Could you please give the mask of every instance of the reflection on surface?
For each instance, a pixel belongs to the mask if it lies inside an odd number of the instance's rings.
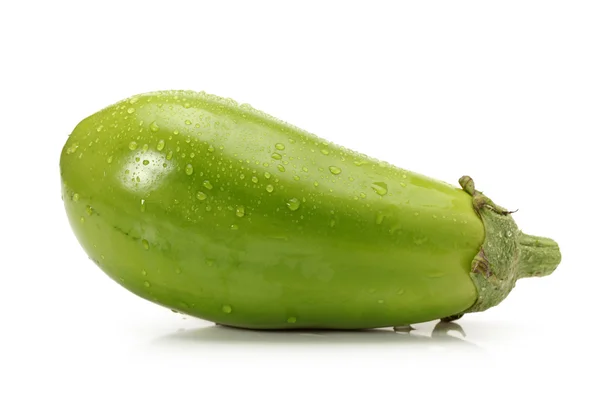
[[[455,338],[449,334],[450,331],[455,331],[460,333],[464,339],[466,338],[466,334],[462,326],[455,322],[448,322],[440,321],[434,328],[431,334],[432,338],[436,338],[440,339],[447,338]]]
[[[131,154],[124,160],[123,171],[119,177],[120,181],[124,188],[131,192],[143,194],[151,190],[158,188],[168,175],[175,170],[175,163],[166,159],[165,155],[159,152],[151,150],[142,150]]]
[[[241,329],[218,325],[189,330],[182,330],[162,338],[159,341],[172,343],[182,342],[234,344],[283,344],[288,345],[301,344],[380,344],[384,343],[397,344],[416,344],[428,346],[453,344],[462,347],[476,348],[478,346],[466,340],[466,333],[460,325],[454,322],[438,322],[429,335],[410,326],[391,329],[380,329],[351,331],[335,330],[277,330],[273,331]],[[455,336],[450,333],[458,333],[460,336]]]

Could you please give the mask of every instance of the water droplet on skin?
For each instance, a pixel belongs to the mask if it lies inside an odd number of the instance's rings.
[[[229,305],[223,305],[222,307],[222,311],[227,314],[231,313],[232,311],[232,307]]]
[[[385,301],[381,299],[377,301],[379,305],[380,304],[383,304],[384,302]]]
[[[165,145],[165,141],[161,139],[161,140],[158,141],[157,146],[158,147],[156,147],[158,151],[162,151],[164,149]]]
[[[271,176],[272,175],[268,172],[265,172],[264,174],[265,178],[269,179]]]
[[[208,196],[204,193],[200,191],[198,191],[196,195],[196,198],[201,201],[205,200],[207,197]]]
[[[406,179],[407,177],[406,173],[405,175],[404,173],[402,176],[403,179]]]
[[[149,248],[149,243],[146,239],[142,239],[142,244],[144,248],[144,249],[148,250]]]
[[[277,143],[276,145],[275,143],[275,148],[279,150],[283,150],[285,149],[285,145],[281,143]]]
[[[147,271],[146,270],[142,270],[141,272],[143,276],[146,276],[147,275]]]
[[[401,295],[404,294],[405,290],[404,289],[400,289],[397,291],[397,295]]]
[[[318,181],[314,181],[313,185],[316,187],[320,186],[319,185]]]
[[[239,178],[242,180],[246,179],[245,178],[245,175],[244,174],[240,174]]]
[[[80,218],[80,222],[83,223],[85,222],[85,219],[82,215]]]
[[[186,119],[185,122],[186,125],[191,125],[192,123],[190,120]]]
[[[288,318],[287,321],[287,322],[291,324],[296,323],[297,319],[297,318],[292,316]]]
[[[185,168],[185,171],[186,175],[190,175],[194,173],[193,172],[194,170],[192,165],[191,164],[187,164]]]
[[[404,182],[400,182],[400,184],[402,187],[406,187],[406,184]]]
[[[171,151],[169,151],[166,156],[167,161],[168,160],[171,160],[173,155],[173,152]]]
[[[102,131],[104,127],[103,125],[100,125],[96,128],[97,132],[101,132]]]
[[[266,187],[266,191],[270,193],[272,193],[274,191],[274,187],[270,184],[269,183]]]
[[[384,182],[374,182],[371,187],[377,194],[382,196],[387,194],[388,190],[387,184]]]
[[[253,183],[258,183],[259,180],[258,179],[256,176],[253,176],[251,180]]]
[[[512,232],[510,231],[509,230],[506,234],[507,237],[512,237]]]
[[[138,142],[132,141],[131,141],[128,146],[130,150],[134,150],[137,149],[138,144],[136,143]]]
[[[145,201],[144,199],[141,200],[141,204],[140,208],[141,212],[145,212],[146,208]]]
[[[276,152],[271,155],[272,159],[279,160],[283,159],[282,158],[282,155],[278,153],[277,154]]]
[[[213,185],[209,182],[211,181],[206,180],[203,182],[203,186],[207,189],[213,189]]]
[[[148,288],[152,286],[151,285],[150,282],[146,281],[144,281],[144,286]]]
[[[383,221],[385,217],[385,216],[380,210],[376,215],[376,221],[375,219],[376,224],[381,224]]]
[[[131,114],[135,112],[135,108],[131,107],[127,109],[127,111],[130,115]]]
[[[330,153],[328,149],[323,148],[322,150],[321,148],[321,153],[325,155],[329,155],[329,153]]]
[[[107,163],[110,164],[111,164],[113,160],[113,156],[112,155],[107,158]]]
[[[178,274],[182,274],[180,273],[182,272],[180,268],[176,268],[175,272]]]
[[[291,198],[293,199],[288,200],[286,204],[291,211],[295,211],[299,209],[300,205],[300,201],[296,198]]]
[[[93,213],[93,208],[89,205],[87,205],[86,208],[86,214],[87,212],[88,216],[91,216]]]
[[[336,222],[334,222],[336,221],[332,219],[331,221],[330,219],[329,226],[333,228],[334,227]]]
[[[285,168],[283,165],[278,165],[277,167],[280,172],[285,172],[286,169]]]
[[[362,192],[360,194],[361,199],[362,198],[366,198],[366,194]]]
[[[232,224],[230,228],[232,229],[230,230],[237,230],[239,229],[238,225],[234,224]]]
[[[295,181],[299,181],[300,179],[300,177],[296,175],[293,177]]]
[[[236,216],[241,217],[243,217],[245,214],[245,210],[244,206],[237,206],[236,211]]]
[[[208,148],[208,152],[212,153],[216,150],[215,149],[211,144]]]
[[[79,201],[80,195],[78,193],[74,193],[72,199],[72,200],[76,202]]]
[[[149,161],[147,160],[143,160],[143,165],[147,166],[149,163]]]
[[[334,166],[330,166],[329,169],[331,173],[335,175],[339,175],[342,171],[339,167]]]
[[[306,167],[302,167],[302,171],[307,172],[308,172],[308,168]]]
[[[67,149],[67,154],[71,154],[75,153],[79,146],[79,145],[77,142],[73,144],[68,148]]]

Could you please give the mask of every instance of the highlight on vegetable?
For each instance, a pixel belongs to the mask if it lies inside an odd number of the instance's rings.
[[[501,303],[520,278],[552,274],[562,257],[555,241],[521,233],[510,214],[479,191],[468,175],[459,179],[460,188],[391,165],[331,143],[246,105],[208,94],[188,91],[166,91],[137,95],[114,104],[81,121],[65,143],[60,160],[63,199],[70,224],[83,249],[100,268],[122,286],[141,297],[180,312],[230,326],[263,329],[308,328],[351,329],[400,326],[437,319],[452,321],[466,313],[482,311]]]

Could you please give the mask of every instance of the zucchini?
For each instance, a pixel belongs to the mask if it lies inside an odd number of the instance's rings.
[[[467,312],[482,311],[503,301],[518,278],[551,274],[561,260],[559,248],[553,240],[522,234],[509,213],[476,190],[470,177],[461,177],[459,188],[385,163],[328,142],[246,105],[212,95],[187,91],[163,91],[134,96],[106,108],[78,123],[61,152],[60,165],[63,198],[70,225],[86,253],[105,273],[136,295],[174,310],[225,325],[257,329],[310,328],[355,329],[406,325],[436,319],[452,320]]]

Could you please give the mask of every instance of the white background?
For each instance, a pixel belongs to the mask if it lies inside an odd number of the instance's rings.
[[[598,223],[598,136],[600,132],[600,7],[597,1],[548,1],[281,2],[166,1],[126,2],[4,1],[0,7],[0,194],[0,275],[0,401],[107,401],[276,400],[345,400],[383,398],[390,400],[547,400],[551,397],[596,401],[598,369]],[[431,334],[435,323],[418,324],[410,335],[390,331],[333,333],[265,333],[218,328],[205,321],[183,317],[134,296],[113,282],[88,260],[69,228],[60,197],[59,154],[69,134],[80,119],[132,94],[163,89],[201,90],[245,102],[329,140],[407,168],[454,184],[463,173],[473,176],[479,188],[506,208],[520,208],[514,218],[525,232],[554,238],[561,246],[564,261],[550,278],[520,280],[512,294],[498,307],[459,320],[462,330]]]

